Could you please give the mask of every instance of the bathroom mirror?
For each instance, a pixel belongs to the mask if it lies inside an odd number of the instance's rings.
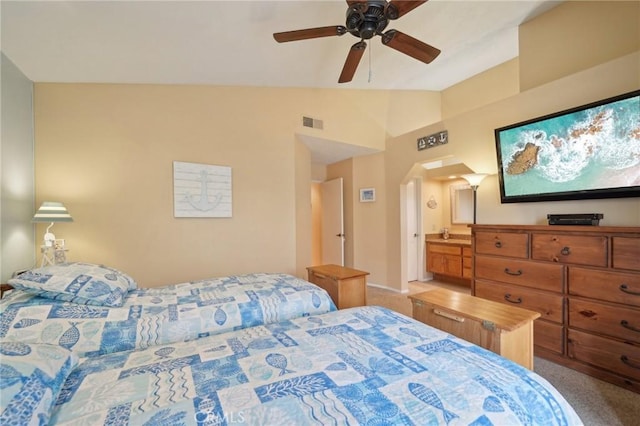
[[[451,211],[451,224],[469,224],[473,222],[473,191],[470,185],[466,184],[459,184],[455,185],[450,185]]]

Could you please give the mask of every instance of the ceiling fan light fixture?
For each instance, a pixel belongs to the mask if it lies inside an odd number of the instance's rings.
[[[367,40],[372,38],[376,34],[377,30],[377,23],[375,22],[369,21],[365,21],[360,28],[360,37]]]
[[[367,40],[372,38],[376,35],[382,33],[388,24],[388,20],[385,14],[385,1],[372,1],[365,3],[359,3],[352,5],[347,9],[346,18],[346,28],[352,35],[358,38]]]

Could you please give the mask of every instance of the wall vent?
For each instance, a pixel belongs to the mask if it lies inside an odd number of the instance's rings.
[[[304,117],[304,115],[302,119],[303,123],[303,127],[307,127],[319,129],[323,129],[323,121],[318,119],[314,119],[310,117]]]

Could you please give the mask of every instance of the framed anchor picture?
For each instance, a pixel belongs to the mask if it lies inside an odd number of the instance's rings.
[[[174,190],[174,217],[228,218],[232,216],[232,167],[173,161]]]

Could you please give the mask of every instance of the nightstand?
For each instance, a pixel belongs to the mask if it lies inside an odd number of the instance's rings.
[[[496,353],[517,363],[533,371],[533,321],[540,317],[540,313],[492,301],[469,295],[443,289],[436,289],[410,296],[413,306],[413,318],[426,324],[439,329]]]
[[[9,284],[0,284],[0,298],[2,298],[5,292],[13,289],[13,287]]]
[[[340,309],[366,305],[366,277],[370,273],[337,265],[330,264],[318,266],[307,267],[308,273],[308,281],[317,285],[327,291],[336,306]]]

